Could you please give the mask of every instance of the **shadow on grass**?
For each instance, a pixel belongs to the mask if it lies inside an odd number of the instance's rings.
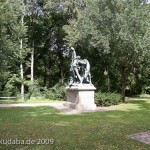
[[[123,104],[125,105],[129,105],[132,107],[136,107],[139,109],[130,109],[130,111],[124,110],[115,110],[103,112],[82,113],[77,115],[67,115],[53,108],[49,107],[35,107],[13,108],[0,108],[0,112],[1,116],[0,121],[0,132],[1,138],[6,139],[10,138],[27,139],[31,139],[52,138],[56,141],[54,145],[30,145],[30,149],[35,149],[40,150],[45,149],[59,149],[63,150],[68,149],[80,149],[78,150],[87,149],[105,149],[113,149],[117,150],[134,149],[146,149],[149,147],[142,143],[127,138],[128,133],[129,134],[150,130],[150,118],[149,120],[150,112],[150,103],[147,101],[131,101]],[[18,148],[18,145],[8,145],[8,147],[4,145],[0,145],[2,149],[11,149]],[[27,149],[29,149],[29,145],[26,145]],[[25,147],[20,145],[20,148]]]
[[[89,112],[73,115],[68,115],[64,113],[61,111],[59,111],[54,108],[46,106],[35,107],[13,108],[0,108],[0,113],[3,114],[2,118],[5,120],[7,118],[11,120],[11,118],[15,118],[16,120],[22,118],[21,121],[23,118],[27,118],[24,120],[31,118],[39,119],[44,121],[44,119],[49,120],[47,119],[56,120],[61,120],[63,119],[67,121],[67,118],[72,120],[73,121],[78,120],[87,119],[91,120],[96,119],[96,118],[100,120],[105,118],[106,119],[112,118],[116,119],[118,118],[133,117],[133,120],[136,116],[147,117],[150,113],[150,101],[145,101],[141,100],[143,101],[130,101],[123,103],[123,104],[110,107],[109,111],[103,112]]]
[[[51,107],[47,106],[27,107],[23,107],[7,108],[0,108],[0,111],[8,112],[6,113],[9,114],[9,111],[15,112],[15,110],[22,112],[23,113],[19,113],[16,115],[23,115],[24,113],[24,116],[31,116],[35,117],[47,115],[63,116],[67,117],[76,116],[83,116],[91,114],[91,115],[95,114],[99,114],[110,113],[115,111],[115,112],[119,111],[120,112],[126,112],[133,113],[135,110],[136,112],[143,111],[150,111],[150,101],[146,101],[140,100],[142,101],[128,101],[124,103],[122,103],[118,105],[111,106],[106,108],[106,110],[110,110],[106,112],[85,112],[80,114],[72,115],[71,116],[66,114],[63,112]],[[10,105],[11,107],[11,104]]]
[[[138,106],[140,110],[149,110],[150,112],[150,101],[148,100],[140,100],[136,101],[129,101],[124,103],[127,104],[134,104],[138,105]]]

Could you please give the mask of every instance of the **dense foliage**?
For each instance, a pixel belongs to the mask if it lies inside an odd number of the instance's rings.
[[[120,102],[121,96],[119,94],[113,93],[103,93],[97,92],[95,96],[95,104],[98,106],[107,106],[116,105]]]
[[[83,58],[87,58],[91,65],[92,82],[100,92],[121,92],[123,101],[125,94],[130,95],[143,93],[145,92],[149,93],[150,79],[150,18],[149,5],[143,0],[139,1],[135,0],[126,0],[122,1],[118,0],[73,0],[19,0],[1,0],[0,3],[0,96],[15,96],[23,98],[38,97],[43,97],[56,99],[57,98],[61,99],[65,97],[64,92],[65,83],[68,83],[70,58],[63,53],[71,46],[74,46],[78,54]]]
[[[115,0],[95,0],[93,1],[87,0],[85,9],[79,12],[79,18],[70,20],[70,24],[64,27],[65,30],[68,34],[66,39],[71,45],[80,44],[82,52],[84,49],[84,56],[88,53],[92,55],[98,55],[93,57],[89,56],[92,60],[94,57],[94,61],[91,60],[93,67],[94,65],[97,72],[99,66],[100,69],[106,69],[107,73],[109,70],[109,73],[110,83],[107,84],[114,84],[113,81],[117,82],[120,88],[115,90],[121,90],[122,98],[124,102],[126,87],[133,88],[128,83],[138,82],[139,76],[141,74],[139,66],[143,64],[146,58],[150,51],[150,26],[149,5],[143,1],[143,2],[135,0],[127,0],[123,1]],[[136,89],[135,88],[135,92],[140,92],[141,89]],[[118,81],[113,79],[113,77],[118,78]],[[100,80],[99,75],[96,80]],[[99,65],[102,64],[103,66]],[[136,85],[137,88],[139,87]],[[149,67],[148,70],[149,73]]]

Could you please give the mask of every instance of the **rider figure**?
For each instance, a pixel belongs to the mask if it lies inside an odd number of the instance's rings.
[[[71,67],[71,71],[73,71],[73,76],[77,79],[78,79],[81,84],[82,80],[82,79],[79,73],[79,67],[78,62],[80,58],[80,56],[76,56],[76,53],[74,48],[72,47],[71,46],[72,56],[72,60]]]

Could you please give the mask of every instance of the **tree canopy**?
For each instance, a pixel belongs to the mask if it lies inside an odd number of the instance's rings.
[[[22,92],[30,96],[41,92],[46,91],[50,88],[58,87],[58,92],[60,87],[67,83],[69,78],[69,71],[70,57],[64,57],[64,52],[71,46],[75,47],[78,54],[87,58],[91,65],[92,80],[98,91],[107,92],[121,92],[123,102],[125,95],[150,91],[150,70],[149,65],[150,55],[150,7],[146,0],[122,0],[124,1],[116,0],[64,0],[11,0],[1,0],[0,3],[0,82],[0,95],[18,95],[21,91],[21,85],[25,87]]]

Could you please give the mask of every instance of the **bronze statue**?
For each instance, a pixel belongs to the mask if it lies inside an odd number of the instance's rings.
[[[77,56],[74,48],[72,46],[70,50],[72,56],[72,60],[70,65],[70,69],[71,75],[69,84],[70,86],[74,84],[82,84],[86,83],[87,84],[91,84],[91,78],[90,69],[90,65],[87,59],[82,60],[81,58],[80,60],[80,56]]]

